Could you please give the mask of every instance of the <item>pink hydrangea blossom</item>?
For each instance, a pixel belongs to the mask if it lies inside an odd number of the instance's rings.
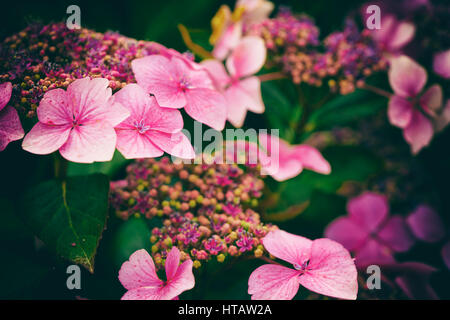
[[[433,69],[435,73],[446,79],[450,79],[450,49],[445,51],[435,54],[433,62]]]
[[[112,159],[116,144],[116,135],[114,127],[129,116],[129,111],[119,104],[115,102],[107,79],[99,78],[92,79],[88,78],[76,80],[68,86],[67,91],[60,89],[54,89],[47,92],[42,99],[37,109],[37,113],[39,121],[24,138],[22,146],[24,150],[37,154],[49,154],[57,150],[66,159],[73,162],[88,163],[96,161],[108,161]]]
[[[154,95],[159,105],[165,108],[173,108],[177,109],[182,108],[194,119],[207,125],[217,130],[223,130],[226,119],[226,107],[225,100],[222,94],[216,90],[206,70],[200,67],[194,68],[178,57],[174,56],[170,59],[162,55],[151,55],[141,58],[132,61],[132,68],[137,82],[145,91]]]
[[[195,153],[188,139],[181,131],[183,127],[183,120],[180,112],[175,109],[163,108],[158,105],[155,98],[147,94],[141,87],[136,84],[129,84],[114,95],[115,101],[119,103],[129,110],[130,116],[125,120],[115,127],[117,135],[117,149],[127,158],[139,158],[158,157],[163,155],[164,151],[179,158],[190,159],[195,158]]]
[[[219,10],[216,14],[211,22],[213,29],[213,33],[210,39],[210,41],[214,46],[212,53],[213,57],[220,60],[224,60],[228,55],[233,48],[238,44],[242,36],[243,26],[242,21],[240,16],[233,15],[229,7],[225,5],[222,5]]]
[[[389,209],[386,197],[377,193],[369,192],[364,192],[363,194],[350,200],[347,205],[348,216],[336,218],[325,230],[325,236],[340,243],[349,250],[355,253],[356,263],[360,268],[371,264],[388,264],[396,262],[392,253],[408,251],[414,243],[414,239],[410,233],[405,221],[401,216],[395,216],[389,217]]]
[[[389,14],[387,15],[382,15],[381,24],[381,29],[372,31],[374,39],[378,42],[382,49],[389,53],[397,53],[407,44],[413,39],[415,32],[416,27],[412,23],[404,21],[400,21],[394,16]]]
[[[0,151],[3,151],[10,142],[15,141],[20,139],[24,137],[24,132],[17,111],[12,107],[7,105],[11,97],[12,91],[12,86],[10,82],[0,84]]]
[[[195,284],[195,279],[192,270],[193,264],[192,260],[186,260],[180,266],[180,250],[174,246],[167,255],[165,264],[166,282],[158,278],[153,260],[146,250],[142,249],[135,252],[130,256],[129,261],[124,262],[119,272],[119,280],[128,291],[123,295],[122,300],[170,300],[177,299],[178,295],[185,291],[192,289]]]
[[[445,236],[445,230],[441,219],[437,212],[430,207],[426,205],[420,205],[407,217],[406,221],[410,229],[415,237],[420,240],[431,243],[439,241]]]
[[[254,300],[289,300],[293,298],[301,285],[314,292],[333,297],[344,299],[356,299],[358,288],[356,267],[349,253],[340,243],[327,239],[318,239],[314,241],[279,230],[269,232],[262,241],[265,248],[270,254],[292,265],[292,268],[277,264],[268,264],[260,266],[250,275],[248,292]]]
[[[390,98],[388,108],[388,116],[391,124],[403,129],[403,134],[406,141],[410,144],[412,153],[417,154],[424,147],[428,145],[431,141],[434,131],[432,122],[429,118],[438,118],[442,109],[443,99],[442,88],[438,85],[433,85],[420,96],[420,94],[427,81],[427,71],[410,58],[406,56],[400,56],[392,59],[388,75],[391,86],[395,94]]]
[[[266,58],[266,50],[264,42],[261,38],[254,36],[247,36],[242,39],[228,58],[226,63],[228,74],[224,66],[219,60],[206,60],[201,63],[209,72],[219,90],[223,90],[227,103],[227,119],[236,127],[241,127],[244,122],[247,110],[257,113],[263,113],[265,109],[261,94],[260,79],[253,75],[259,71],[264,65]]]
[[[305,144],[295,145],[290,145],[282,139],[276,136],[259,133],[259,142],[262,148],[263,148],[267,151],[267,155],[271,161],[264,167],[265,171],[278,181],[283,181],[294,177],[301,173],[305,169],[313,170],[313,171],[324,174],[329,174],[331,171],[331,167],[327,160],[325,160],[319,151],[313,147]]]
[[[236,3],[236,8],[243,8],[242,20],[245,26],[247,26],[261,22],[268,18],[270,14],[274,10],[274,5],[272,2],[265,0],[238,0]]]

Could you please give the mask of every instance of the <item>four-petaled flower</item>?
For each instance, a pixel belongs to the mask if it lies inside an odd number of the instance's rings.
[[[194,119],[207,125],[217,130],[223,130],[226,119],[226,108],[225,99],[221,93],[216,90],[206,70],[200,67],[194,68],[190,65],[176,56],[172,56],[170,59],[161,55],[152,55],[141,58],[132,61],[132,68],[137,82],[146,92],[154,95],[159,105],[165,108],[173,108],[177,109],[182,108]]]
[[[279,230],[269,232],[262,241],[266,250],[272,255],[291,264],[294,268],[289,268],[285,266],[276,264],[268,264],[260,266],[250,275],[248,292],[254,300],[288,300],[293,298],[301,285],[314,292],[333,297],[344,299],[356,299],[358,289],[357,278],[357,269],[349,253],[340,243],[327,239],[318,239],[314,241]]]
[[[175,299],[183,292],[192,289],[196,283],[192,271],[193,264],[192,260],[186,260],[180,266],[180,251],[174,246],[167,255],[165,263],[166,282],[158,278],[153,260],[146,250],[142,249],[135,252],[130,256],[129,261],[124,262],[119,272],[119,279],[123,286],[128,290],[121,299],[124,300],[170,300]]]
[[[12,91],[12,84],[9,82],[0,84],[0,151],[3,151],[10,142],[15,141],[20,139],[24,136],[24,132],[17,111],[12,107],[7,105],[10,100]]]
[[[216,86],[219,90],[223,90],[227,103],[227,119],[236,127],[241,127],[244,122],[247,110],[257,113],[263,113],[265,109],[261,94],[261,88],[259,78],[253,75],[259,71],[265,63],[266,57],[266,50],[264,42],[261,38],[253,36],[247,36],[242,39],[228,58],[226,63],[228,74],[224,66],[219,60],[206,60],[201,63],[208,71],[214,81]]]
[[[136,84],[129,84],[114,95],[115,101],[119,103],[129,110],[130,116],[125,120],[115,127],[117,135],[117,149],[127,158],[141,158],[158,157],[163,155],[164,151],[179,158],[190,159],[195,157],[195,153],[188,139],[181,131],[183,127],[183,120],[181,114],[178,110],[165,108],[160,107],[153,96],[149,96],[141,87]]]
[[[107,79],[100,78],[90,79],[89,77],[76,80],[68,86],[67,91],[60,89],[54,89],[47,92],[42,99],[37,109],[37,113],[39,121],[25,137],[22,146],[26,151],[37,154],[48,154],[58,150],[63,157],[72,162],[89,163],[96,161],[108,161],[112,159],[116,144],[116,135],[114,127],[129,116],[129,111],[119,104],[115,102]]]
[[[395,216],[389,217],[389,210],[387,199],[382,195],[370,192],[366,192],[350,200],[347,205],[348,216],[344,217],[340,217],[333,221],[325,230],[325,236],[339,242],[347,249],[355,253],[355,261],[359,268],[372,264],[389,264],[395,262],[393,255],[394,252],[404,252],[409,250],[414,243],[414,240],[406,223],[404,218],[400,216]]]
[[[437,118],[442,111],[443,99],[442,88],[438,85],[431,86],[426,92],[419,96],[427,81],[427,71],[407,56],[401,56],[391,59],[389,74],[389,81],[395,94],[390,98],[388,108],[388,116],[391,124],[403,129],[403,134],[405,139],[410,145],[413,154],[417,154],[421,149],[429,144],[433,135],[433,131],[432,118]]]

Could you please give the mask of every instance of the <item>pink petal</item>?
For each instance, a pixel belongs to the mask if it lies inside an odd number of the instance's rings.
[[[415,237],[423,241],[432,243],[440,241],[445,235],[444,225],[442,220],[438,214],[430,207],[426,205],[420,205],[409,215],[406,221],[408,225]]]
[[[448,241],[442,248],[441,252],[442,256],[443,259],[445,264],[450,271],[450,241]]]
[[[143,287],[150,287],[157,288],[163,285],[163,281],[160,280],[157,276],[154,263],[151,257],[146,250],[142,249],[135,252],[130,256],[129,260],[123,263],[119,272],[119,280],[124,287],[128,290]]]
[[[337,298],[355,300],[358,292],[357,271],[355,264],[348,251],[340,244],[334,241],[327,239],[318,239],[313,241],[311,249],[311,257],[305,273],[300,278],[300,284],[308,289],[317,293]]]
[[[269,264],[265,264],[253,271],[248,280],[248,293],[252,295],[251,300],[291,300],[297,294],[299,287],[299,272],[295,270],[279,265]]]
[[[111,88],[108,88],[109,84],[109,80],[102,78],[97,78],[91,79],[87,76],[86,78],[78,79],[71,83],[68,87],[66,93],[67,97],[66,101],[70,101],[71,110],[75,119],[86,118],[93,119],[98,113],[105,114],[105,109],[109,104],[108,102],[112,94]],[[57,102],[64,101],[61,97],[63,93],[59,92],[51,96],[53,98],[58,97]]]
[[[170,134],[152,130],[146,131],[146,135],[151,142],[164,151],[176,157],[183,159],[191,159],[195,158],[195,152],[188,138],[181,132]]]
[[[430,120],[425,117],[421,112],[416,110],[413,114],[410,124],[403,130],[403,135],[406,141],[410,144],[411,150],[413,154],[417,154],[422,148],[426,146],[431,142],[433,135],[433,128]]]
[[[352,221],[360,226],[368,232],[371,232],[378,228],[378,227],[387,217],[389,208],[386,197],[382,195],[376,193],[370,192],[365,192],[360,195],[350,200],[347,205],[347,211],[349,212],[349,216]]]
[[[172,300],[170,299],[164,299],[161,294],[161,290],[159,286],[147,286],[143,287],[140,287],[132,289],[128,291],[122,296],[121,300]]]
[[[40,102],[37,111],[38,118],[40,122],[50,125],[68,125],[72,123],[73,119],[73,111],[71,103],[68,95],[64,89],[58,88],[46,92],[44,96]]]
[[[173,133],[181,131],[183,127],[183,121],[180,111],[161,107],[157,103],[155,97],[148,95],[141,87],[136,84],[129,84],[114,95],[115,101],[119,103],[129,110],[130,114],[130,117],[124,121],[128,126],[132,126],[137,122],[143,121],[151,130],[156,130],[168,133]]]
[[[58,126],[48,125],[38,122],[27,134],[24,139],[22,143],[22,148],[27,151],[36,154],[49,154],[57,150],[63,146],[68,139],[71,130],[70,126]]]
[[[331,173],[331,167],[329,163],[325,160],[320,152],[315,148],[308,145],[299,145],[294,147],[294,153],[298,160],[302,163],[303,167],[314,171],[319,173],[326,174]]]
[[[225,95],[227,102],[227,119],[236,127],[241,127],[243,124],[247,110],[257,113],[263,113],[265,108],[261,95],[260,80],[256,77],[251,77],[234,83],[226,90]]]
[[[439,75],[443,77],[443,78],[450,79],[450,50],[448,50],[438,53],[434,56],[433,65],[434,72]]]
[[[356,254],[355,261],[358,267],[365,267],[372,264],[387,264],[394,263],[395,261],[392,255],[391,251],[388,247],[381,244],[377,241],[373,239],[369,239],[365,244],[365,245],[358,249]]]
[[[394,31],[389,35],[387,43],[387,49],[390,51],[397,51],[403,47],[413,39],[415,32],[416,28],[415,28],[414,24],[407,22],[399,22],[396,26]]]
[[[200,64],[205,68],[214,82],[215,85],[218,90],[222,90],[226,86],[229,84],[230,78],[224,67],[223,63],[217,60],[213,59],[206,59],[208,60],[203,60]]]
[[[388,106],[388,117],[391,124],[401,128],[405,128],[410,122],[412,117],[413,111],[413,104],[406,99],[395,95],[390,98]]]
[[[177,247],[173,247],[168,254],[166,260],[165,265],[166,275],[167,281],[171,281],[175,276],[176,273],[179,266],[180,258],[180,252],[178,248]]]
[[[420,99],[420,104],[425,112],[430,115],[433,116],[437,113],[436,112],[440,110],[443,104],[443,94],[441,86],[436,84],[432,86],[424,93]]]
[[[294,265],[301,265],[310,258],[311,247],[312,241],[306,238],[297,235],[291,234],[281,230],[276,230],[268,233],[262,240],[264,246],[267,251],[272,255],[278,258],[288,262]]]
[[[367,232],[358,225],[356,224],[350,219],[346,217],[339,217],[330,223],[327,227],[324,233],[325,236],[330,239],[336,241],[340,243],[348,250],[352,251],[361,246],[366,240],[368,236]]]
[[[390,85],[396,94],[402,97],[415,97],[423,88],[427,80],[427,74],[425,69],[410,58],[406,56],[402,55],[391,59],[391,63],[390,68],[388,73]]]
[[[229,72],[233,77],[239,78],[252,75],[258,72],[264,65],[266,58],[266,48],[263,39],[255,36],[246,36],[240,41],[226,61],[226,65]]]
[[[194,88],[186,91],[186,97],[187,103],[184,110],[194,119],[215,129],[220,131],[224,128],[226,119],[226,104],[225,99],[222,94],[221,94],[215,90],[206,88]]]
[[[160,294],[161,294],[162,299],[167,300],[171,300],[175,298],[183,292],[192,289],[195,285],[195,279],[192,271],[193,267],[193,263],[192,260],[186,260],[179,266],[176,272],[168,283],[162,289]]]
[[[392,249],[397,252],[406,252],[411,248],[414,243],[414,239],[407,226],[404,218],[400,216],[392,216],[377,234],[378,238],[382,240],[382,243],[388,246]]]
[[[24,134],[24,130],[23,130],[17,110],[10,106],[8,106],[0,110],[0,151],[3,151],[10,142],[18,140],[23,138]]]
[[[117,139],[117,143],[116,147],[126,159],[149,158],[159,157],[164,154],[163,150],[156,146],[146,134],[141,134],[135,129],[120,129],[116,128]]]
[[[273,177],[276,181],[283,181],[294,177],[301,173],[303,169],[302,163],[294,153],[294,149],[284,140],[276,136],[259,133],[259,143],[267,152],[268,157],[270,161],[269,165],[264,166],[264,170]]]
[[[161,55],[152,55],[133,60],[131,64],[137,82],[146,92],[154,94],[160,106],[170,108],[183,108],[186,104],[186,100],[184,92],[180,88],[177,79],[181,75],[180,70],[176,69],[176,65],[172,63],[173,59],[171,60]]]
[[[12,92],[12,85],[10,82],[0,83],[0,111],[7,105],[10,100]]]
[[[237,22],[235,23],[231,23],[227,25],[224,31],[216,43],[212,52],[212,54],[216,59],[220,60],[224,60],[232,49],[237,46],[242,35],[242,22]]]
[[[95,161],[110,161],[112,158],[115,150],[116,142],[116,135],[115,131],[109,122],[96,122],[76,127],[71,130],[68,140],[60,149],[61,155],[66,159],[73,162],[86,163],[91,163]]]
[[[448,99],[443,109],[439,115],[434,120],[435,130],[438,132],[443,130],[450,122],[450,99]]]

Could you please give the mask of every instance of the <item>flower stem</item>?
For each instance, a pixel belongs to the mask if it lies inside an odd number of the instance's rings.
[[[389,99],[392,95],[393,94],[389,92],[374,86],[368,84],[364,84],[359,88],[370,91],[381,96],[383,96]]]
[[[201,46],[193,42],[191,38],[188,30],[184,25],[180,24],[178,24],[178,28],[180,33],[182,37],[183,42],[184,42],[188,49],[199,56],[204,59],[210,59],[214,58],[210,52],[205,49]]]
[[[286,75],[284,73],[280,72],[271,72],[273,73],[268,73],[260,75],[257,77],[259,78],[261,82],[268,81],[283,79],[287,78],[286,77]]]
[[[59,153],[55,153],[54,156],[54,172],[55,178],[62,180],[66,179],[68,162],[66,159],[62,158],[60,154]]]

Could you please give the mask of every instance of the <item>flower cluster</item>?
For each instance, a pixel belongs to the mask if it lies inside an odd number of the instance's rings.
[[[162,219],[162,227],[153,229],[151,239],[153,257],[158,268],[163,265],[169,249],[175,245],[181,252],[181,260],[192,259],[196,268],[203,262],[214,258],[221,263],[229,256],[237,256],[249,252],[258,257],[263,254],[262,238],[275,227],[261,224],[259,214],[254,211],[262,194],[263,182],[257,175],[258,166],[242,168],[236,165],[222,164],[173,164],[167,157],[160,160],[151,159],[139,160],[127,167],[127,180],[112,182],[112,203],[119,217],[125,219],[131,216],[144,216],[148,219]]]
[[[260,23],[254,25],[250,28],[249,33],[259,35],[265,40],[266,46],[271,54],[272,61],[281,66],[283,71],[290,75],[294,83],[298,84],[303,82],[316,86],[321,86],[326,79],[331,90],[345,94],[353,92],[357,86],[363,84],[366,77],[377,71],[383,70],[386,66],[386,62],[379,47],[368,30],[360,32],[353,21],[348,20],[343,31],[335,32],[326,37],[321,43],[319,39],[319,30],[310,17],[303,15],[295,15],[285,8],[274,19],[267,19]]]
[[[64,23],[55,23],[47,25],[32,24],[19,33],[6,38],[0,46],[0,82],[10,81],[13,85],[12,106],[31,117],[36,115],[35,111],[43,95],[49,90],[57,88],[67,88],[70,83],[79,78],[90,77],[94,78],[101,77],[109,80],[109,86],[114,90],[120,89],[130,82],[135,82],[130,63],[133,59],[154,54],[169,54],[170,50],[155,42],[139,41],[126,37],[114,32],[99,33],[85,28],[69,30]]]

